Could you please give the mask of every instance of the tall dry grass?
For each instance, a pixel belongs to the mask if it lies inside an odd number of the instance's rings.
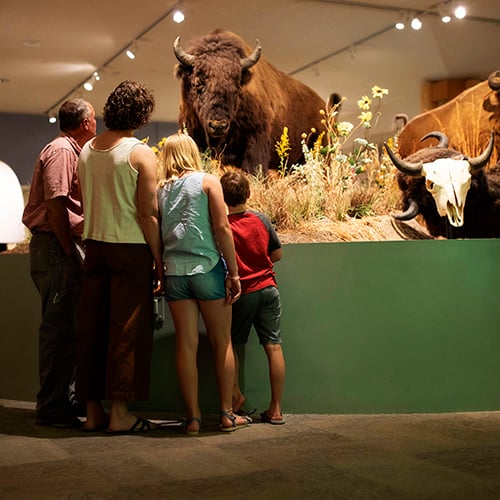
[[[285,175],[281,175],[272,170],[268,176],[258,175],[249,175],[251,190],[251,197],[248,204],[250,208],[265,213],[278,231],[289,231],[318,220],[341,221],[351,218],[359,218],[376,215],[385,215],[392,211],[396,206],[400,196],[393,167],[375,158],[371,163],[366,163],[362,172],[355,174],[351,165],[346,162],[340,162],[330,158],[328,162],[309,162]],[[210,170],[217,175],[222,175],[229,167],[214,166],[212,162]]]

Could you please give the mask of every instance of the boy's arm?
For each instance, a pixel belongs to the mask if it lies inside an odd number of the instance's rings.
[[[262,213],[258,212],[254,212],[265,226],[267,230],[269,235],[269,239],[268,254],[270,259],[272,263],[276,262],[282,259],[282,248],[281,243],[277,234],[268,217]]]
[[[272,263],[274,263],[282,259],[282,249],[281,247],[277,249],[271,252],[270,252],[269,256]]]

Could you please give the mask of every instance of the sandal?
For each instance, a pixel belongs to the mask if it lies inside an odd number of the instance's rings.
[[[268,412],[264,412],[260,414],[261,420],[261,422],[266,423],[268,423],[274,425],[281,425],[285,424],[285,420],[282,415],[282,413],[279,419],[272,418],[266,413]]]
[[[236,421],[237,416],[233,414],[232,408],[227,410],[222,410],[220,413],[221,417],[226,417],[231,421],[232,425],[228,426],[223,426],[225,425],[220,424],[220,430],[224,432],[232,432],[237,430],[241,428],[247,427],[252,421],[251,417],[244,416],[245,423],[237,424]]]
[[[240,408],[239,410],[232,412],[236,415],[246,417],[251,417],[251,415],[255,414],[257,410],[256,408],[248,410],[243,408]],[[250,419],[250,423],[252,420],[253,419]]]
[[[152,431],[159,429],[160,425],[139,417],[138,416],[135,422],[129,429],[123,430],[113,430],[108,427],[105,431],[106,433],[112,435],[120,435],[142,433]]]
[[[183,420],[180,427],[182,432],[187,435],[198,435],[200,431],[202,424],[202,418],[200,417],[190,417]],[[198,429],[194,430],[188,430],[188,426],[193,422],[197,422],[199,425]]]

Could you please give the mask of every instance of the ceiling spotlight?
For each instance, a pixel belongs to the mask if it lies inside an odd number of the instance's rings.
[[[93,79],[94,77],[95,81],[99,81],[101,78],[100,73],[99,75],[98,71],[95,71],[93,74]]]
[[[129,59],[133,60],[136,58],[136,54],[137,50],[134,43],[126,50],[126,55]]]
[[[447,23],[451,22],[452,18],[451,16],[452,10],[449,0],[444,3],[440,4],[438,8],[438,13],[442,22]]]
[[[184,21],[185,17],[182,11],[180,10],[176,10],[173,14],[173,21],[176,23],[181,23]]]
[[[48,122],[52,124],[56,123],[57,122],[57,118],[56,117],[53,113],[52,111],[50,114],[49,112]]]
[[[417,17],[414,17],[411,21],[411,28],[414,30],[419,30],[422,28],[422,24],[421,20]]]
[[[91,80],[89,80],[83,84],[83,88],[87,91],[92,91],[94,87],[93,88],[93,84]]]
[[[395,23],[394,27],[398,30],[404,30],[409,21],[409,13],[404,11],[400,12],[400,13],[398,21]]]
[[[458,19],[463,19],[465,18],[467,14],[465,6],[459,5],[455,8],[454,13],[455,17]]]

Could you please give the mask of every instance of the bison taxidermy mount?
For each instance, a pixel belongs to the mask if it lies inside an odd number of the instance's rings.
[[[411,119],[400,132],[398,143],[398,152],[401,158],[405,158],[422,147],[420,140],[428,131],[438,130],[449,137],[450,147],[459,151],[467,151],[471,156],[478,155],[489,139],[491,131],[495,132],[497,141],[491,157],[491,165],[497,164],[500,160],[500,71],[494,71],[489,75],[488,79],[466,90],[448,102],[418,115]]]
[[[399,158],[385,143],[385,147],[394,165],[398,168],[397,181],[402,194],[404,212],[393,216],[399,220],[410,220],[420,213],[430,233],[435,237],[458,238],[485,238],[500,237],[500,165],[485,169],[494,149],[494,133],[490,132],[490,139],[488,145],[477,157],[469,158],[458,151],[448,148],[449,140],[443,133],[435,131],[425,135],[422,139],[437,138],[440,142],[434,147],[422,148],[404,159]]]
[[[280,161],[275,149],[276,142],[280,139],[284,127],[288,127],[288,135],[291,148],[288,159],[288,165],[300,162],[302,157],[301,139],[302,133],[310,134],[312,127],[318,131],[322,128],[320,110],[325,108],[325,101],[315,92],[305,85],[272,66],[261,54],[262,48],[259,41],[253,50],[240,36],[230,32],[218,30],[212,33],[193,40],[183,48],[179,36],[174,43],[174,52],[178,62],[175,72],[181,83],[179,126],[186,129],[198,145],[202,152],[210,149],[214,156],[224,165],[239,167],[248,172],[256,173],[260,167],[264,173],[273,168],[278,168]],[[311,134],[310,141],[314,141],[318,134]]]

